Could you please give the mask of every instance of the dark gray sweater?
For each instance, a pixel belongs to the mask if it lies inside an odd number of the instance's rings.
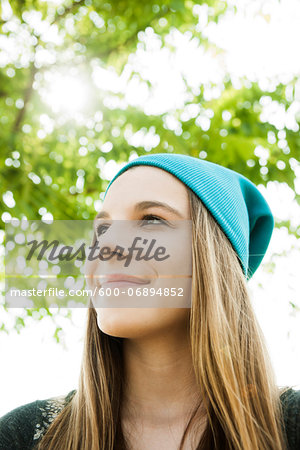
[[[0,450],[33,450],[41,439],[50,424],[64,407],[71,399],[77,390],[72,390],[65,396],[58,397],[35,401],[16,408],[0,418]],[[281,395],[281,401],[283,406],[285,429],[288,441],[288,450],[300,450],[300,390],[295,390],[291,388]]]

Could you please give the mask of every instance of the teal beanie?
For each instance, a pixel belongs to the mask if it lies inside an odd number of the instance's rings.
[[[160,153],[141,156],[131,161],[121,168],[113,178],[105,191],[105,195],[115,179],[132,166],[146,165],[158,167],[174,175],[195,193],[213,216],[231,243],[238,256],[247,280],[251,278],[263,259],[270,241],[274,225],[274,219],[271,211],[264,197],[253,183],[242,175],[232,170],[211,162],[182,154]]]

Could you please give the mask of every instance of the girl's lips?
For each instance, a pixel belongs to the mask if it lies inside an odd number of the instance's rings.
[[[99,288],[104,288],[108,287],[112,288],[117,287],[136,287],[146,285],[151,283],[151,280],[148,278],[144,278],[136,276],[119,273],[110,274],[100,275],[96,281]]]
[[[128,275],[120,273],[116,273],[114,274],[106,274],[102,276],[100,276],[100,278],[99,282],[102,284],[120,283],[135,284],[147,284],[151,283],[149,279],[131,275]]]
[[[117,280],[115,281],[107,281],[100,283],[101,285],[101,287],[111,287],[111,288],[115,287],[119,287],[123,286],[125,287],[136,286],[134,287],[145,285],[150,283],[150,279],[146,282],[140,283],[142,282],[135,282],[123,280]]]

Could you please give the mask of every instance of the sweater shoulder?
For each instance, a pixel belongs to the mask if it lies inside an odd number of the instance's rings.
[[[0,418],[0,450],[29,450],[33,449],[44,434],[51,423],[71,399],[76,391],[74,390],[65,395],[34,401],[20,406],[10,411]]]
[[[289,447],[289,450],[296,450],[300,449],[300,390],[296,390],[292,388],[288,388],[280,397],[283,410],[285,429]]]
[[[35,401],[30,403],[20,406],[10,411],[0,418],[0,450],[26,449],[30,448],[30,442],[32,439],[34,427],[34,418],[36,417],[37,401]]]

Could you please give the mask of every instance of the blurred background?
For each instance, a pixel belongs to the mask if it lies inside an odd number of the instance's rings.
[[[143,154],[162,152],[183,153],[218,163],[243,174],[256,184],[269,203],[275,217],[276,225],[268,250],[261,265],[249,283],[252,301],[265,336],[279,385],[292,385],[300,388],[300,141],[300,64],[299,53],[300,31],[300,4],[298,0],[230,0],[226,1],[134,0],[52,0],[1,0],[0,7],[0,190],[1,289],[4,294],[4,264],[5,222],[11,219],[92,219],[101,207],[104,192],[111,178],[124,163]],[[7,308],[3,294],[0,300],[0,416],[22,404],[67,393],[77,387],[86,314],[85,308]]]

